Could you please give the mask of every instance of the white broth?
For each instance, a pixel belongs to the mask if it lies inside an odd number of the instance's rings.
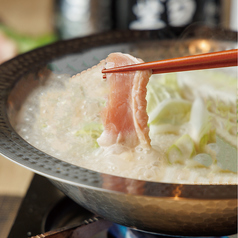
[[[114,145],[107,148],[100,148],[97,143],[97,139],[103,131],[102,120],[100,114],[105,105],[108,92],[108,86],[106,80],[101,77],[101,65],[71,78],[67,75],[57,75],[52,73],[47,81],[32,92],[23,105],[18,116],[16,130],[24,139],[37,148],[59,159],[78,166],[105,173],[137,179],[173,183],[196,184],[237,184],[237,175],[236,170],[232,169],[236,163],[236,120],[236,86],[234,87],[232,78],[228,84],[225,74],[212,71],[191,72],[187,73],[162,75],[153,75],[148,85],[148,113],[150,118],[155,117],[157,121],[152,123],[149,121],[152,150],[145,150],[139,147],[129,149],[124,146]],[[208,129],[208,121],[200,122],[195,115],[191,120],[193,114],[192,109],[197,98],[201,98],[205,106],[200,112],[209,116],[210,124]],[[166,119],[166,112],[170,112],[175,108],[179,109],[173,115],[173,120],[170,121],[171,117]],[[206,145],[201,145],[208,133],[215,141],[206,140]],[[159,105],[166,100],[169,102],[159,108],[154,103]],[[224,147],[228,148],[228,152],[224,153]],[[214,84],[215,77],[219,82]],[[202,132],[204,126],[206,133]],[[189,146],[184,149],[184,144]],[[156,109],[158,114],[154,115]],[[198,137],[202,134],[202,138]]]

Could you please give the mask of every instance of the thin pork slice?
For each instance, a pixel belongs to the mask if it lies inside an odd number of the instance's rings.
[[[98,139],[98,143],[101,147],[105,147],[117,144],[132,148],[139,145],[143,148],[150,148],[149,129],[147,125],[148,117],[146,110],[146,86],[151,75],[151,70],[145,70],[143,71],[138,71],[119,73],[107,73],[106,76],[110,89],[107,105],[102,114],[104,130],[100,137]],[[117,53],[111,53],[106,60],[106,68],[109,68],[138,63],[142,63],[143,61],[127,54]]]

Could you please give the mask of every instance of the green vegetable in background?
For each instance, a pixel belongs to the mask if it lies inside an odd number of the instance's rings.
[[[38,47],[51,43],[59,39],[57,37],[55,34],[47,34],[37,37],[27,36],[16,32],[10,28],[2,24],[0,24],[0,32],[2,32],[8,37],[13,40],[16,44],[18,49],[18,53],[23,53],[31,50]]]

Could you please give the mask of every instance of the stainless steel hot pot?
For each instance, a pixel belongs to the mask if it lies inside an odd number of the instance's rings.
[[[15,119],[22,104],[27,96],[37,85],[38,73],[46,67],[57,73],[66,73],[75,74],[98,63],[101,59],[106,58],[109,53],[117,51],[130,53],[147,61],[198,53],[206,53],[203,51],[217,51],[238,47],[232,33],[226,34],[219,31],[212,36],[210,29],[206,34],[202,36],[192,34],[179,40],[167,39],[161,39],[161,32],[153,31],[138,31],[105,33],[88,37],[59,42],[19,56],[5,63],[0,66],[0,151],[2,155],[14,162],[50,179],[54,185],[79,204],[96,214],[111,221],[130,227],[148,232],[175,235],[203,236],[208,235],[217,236],[237,233],[237,185],[193,185],[173,184],[141,181],[104,174],[78,167],[55,158],[39,150],[28,143],[19,136],[14,129]],[[209,47],[205,50],[200,43],[202,39]],[[73,63],[77,58],[77,66]]]

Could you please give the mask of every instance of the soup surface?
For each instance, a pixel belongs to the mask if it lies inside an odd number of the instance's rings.
[[[72,77],[65,75],[46,73],[39,77],[40,86],[33,90],[23,105],[17,118],[16,130],[24,139],[37,148],[57,158],[82,167],[105,173],[138,179],[173,183],[200,184],[237,184],[237,134],[236,77],[228,76],[226,72],[211,70],[172,74],[152,75],[147,87],[147,111],[149,118],[148,124],[150,129],[151,149],[144,149],[140,145],[133,148],[116,144],[106,147],[99,147],[97,140],[104,130],[101,115],[103,109],[107,103],[107,97],[109,93],[108,81],[102,77],[101,71],[104,66],[104,61],[100,64],[86,71]]]

